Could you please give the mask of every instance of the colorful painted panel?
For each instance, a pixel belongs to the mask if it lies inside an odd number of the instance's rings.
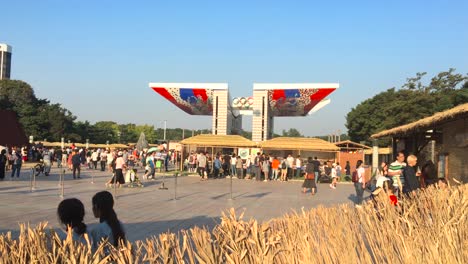
[[[213,89],[197,88],[190,88],[168,87],[150,87],[155,91],[181,109],[187,113],[193,115],[212,115],[213,111],[212,97],[213,93]]]
[[[303,116],[307,115],[312,108],[336,89],[334,88],[299,88],[295,89],[273,89],[268,92],[270,106],[270,110],[273,116]]]

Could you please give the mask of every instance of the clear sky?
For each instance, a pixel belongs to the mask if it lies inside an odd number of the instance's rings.
[[[227,82],[232,96],[251,96],[253,82],[339,82],[341,87],[329,97],[333,102],[310,117],[280,118],[275,122],[275,132],[294,127],[307,136],[324,135],[339,130],[345,132],[345,115],[359,102],[391,87],[400,87],[407,78],[425,70],[429,77],[453,67],[460,73],[468,73],[468,1],[253,1],[119,1],[115,0],[83,1],[16,1],[0,0],[0,42],[13,46],[12,78],[24,80],[32,85],[38,98],[47,98],[54,103],[61,103],[81,120],[98,121],[110,120],[123,123],[162,125],[161,120],[168,120],[167,126],[191,129],[211,128],[210,117],[190,117],[147,87],[149,82]],[[244,129],[250,130],[251,121],[244,120]]]

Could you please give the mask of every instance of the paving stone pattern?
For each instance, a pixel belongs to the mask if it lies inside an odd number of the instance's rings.
[[[280,182],[257,182],[253,180],[232,180],[233,185],[232,200],[230,198],[230,179],[219,179],[203,181],[197,176],[178,177],[177,192],[178,199],[174,201],[174,182],[173,173],[168,173],[164,183],[169,190],[159,190],[162,179],[161,174],[154,180],[144,182],[145,187],[125,188],[117,189],[115,209],[120,220],[124,223],[128,239],[132,241],[139,240],[168,231],[175,232],[195,226],[206,226],[211,229],[218,222],[222,211],[234,207],[239,214],[245,210],[244,219],[255,218],[261,221],[265,221],[302,208],[307,209],[319,206],[329,206],[345,203],[351,203],[354,198],[354,187],[350,184],[339,184],[336,190],[329,189],[328,184],[319,184],[319,190],[317,195],[313,196],[301,193],[301,181]],[[33,226],[40,222],[47,221],[50,227],[61,228],[56,213],[56,209],[60,201],[59,174],[61,169],[53,168],[50,176],[37,176],[36,189],[30,192],[29,170],[23,170],[20,179],[12,181],[8,176],[4,181],[0,181],[0,234],[11,230],[15,236],[18,232],[18,223],[29,223]],[[84,203],[86,212],[85,221],[91,229],[98,221],[92,214],[91,198],[95,193],[106,189],[105,183],[111,176],[109,172],[82,169],[82,179],[73,180],[71,172],[66,170],[64,193],[65,198],[78,198]],[[90,182],[94,174],[94,185]],[[115,189],[107,189],[113,193]]]

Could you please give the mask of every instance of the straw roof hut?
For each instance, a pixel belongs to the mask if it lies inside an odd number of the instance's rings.
[[[454,119],[461,118],[468,118],[468,103],[466,103],[445,111],[436,113],[432,116],[421,119],[417,121],[390,129],[382,131],[371,136],[373,138],[380,138],[388,136],[393,136],[397,135],[402,136],[407,135],[411,133],[417,132],[421,132]]]
[[[209,147],[221,147],[228,148],[249,147],[256,147],[257,145],[256,143],[241,136],[237,135],[218,135],[206,134],[197,135],[180,141],[180,145],[187,145]]]
[[[288,137],[278,137],[259,143],[260,147],[264,149],[290,150],[305,150],[309,151],[332,152],[336,152],[340,150],[336,145],[327,141],[317,138],[310,138]]]

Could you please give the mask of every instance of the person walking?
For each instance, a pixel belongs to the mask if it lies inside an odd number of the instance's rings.
[[[362,204],[363,200],[364,191],[366,182],[365,175],[365,170],[363,166],[362,167],[363,162],[362,160],[358,160],[356,166],[356,173],[355,171],[357,178],[355,183],[354,181],[355,192],[356,190],[357,201],[356,203],[358,207]]]
[[[268,157],[264,157],[262,162],[261,164],[261,168],[264,175],[264,180],[266,183],[269,179],[269,175],[270,165],[269,159]]]
[[[238,179],[243,179],[243,161],[241,157],[239,156],[237,156],[236,161],[236,170]]]
[[[305,170],[305,177],[304,181],[302,185],[304,195],[307,191],[307,189],[311,189],[311,195],[315,195],[317,186],[316,187],[316,183],[314,179],[315,177],[314,167],[315,167],[312,157],[309,157],[307,161],[306,167]]]
[[[330,183],[330,188],[332,189],[336,189],[338,176],[337,172],[336,167],[337,166],[335,162],[334,164],[333,162],[331,170],[331,176],[330,174],[332,181],[331,185]]]
[[[74,154],[72,157],[72,165],[73,175],[73,179],[80,178],[81,164],[81,155],[79,154],[77,149],[75,149]]]
[[[348,161],[346,161],[345,170],[345,179],[348,178],[348,181],[350,179],[351,175],[351,171],[350,162]]]

